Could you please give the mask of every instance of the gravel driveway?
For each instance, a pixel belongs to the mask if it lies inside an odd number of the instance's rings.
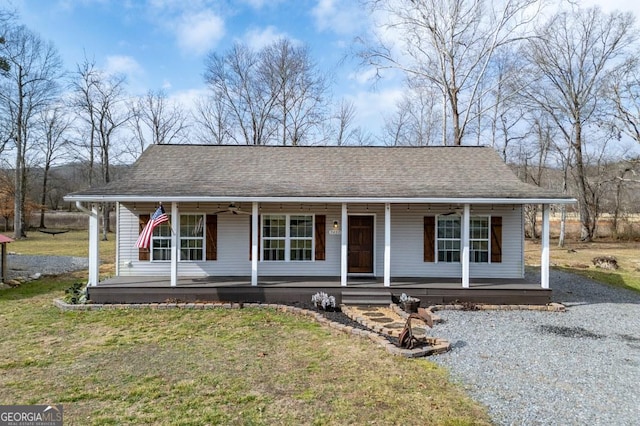
[[[84,257],[56,256],[32,255],[21,255],[9,254],[7,257],[7,278],[10,279],[21,277],[28,277],[38,273],[45,275],[54,275],[88,268],[88,259]]]
[[[509,311],[441,311],[437,313],[446,321],[434,327],[433,335],[447,339],[452,343],[452,350],[446,354],[435,356],[432,360],[448,368],[454,381],[463,385],[475,399],[489,407],[490,415],[497,424],[512,425],[631,425],[640,424],[640,294],[595,283],[585,278],[557,271],[551,271],[551,285],[554,290],[553,300],[567,305],[567,312]]]

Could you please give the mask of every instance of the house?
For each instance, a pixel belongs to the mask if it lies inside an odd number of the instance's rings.
[[[108,302],[186,300],[273,301],[307,301],[313,292],[321,290],[336,294],[338,299],[380,292],[395,297],[404,292],[434,303],[456,300],[507,303],[544,303],[549,301],[549,205],[576,201],[561,194],[521,182],[491,147],[301,147],[192,145],[155,145],[147,148],[123,180],[65,196],[90,215],[90,294],[93,300]],[[523,210],[526,203],[543,205],[541,279],[533,284],[524,280],[524,229]],[[99,283],[98,206],[106,201],[116,204],[117,229],[116,275]],[[138,234],[161,202],[171,220],[155,227],[149,251],[134,247]]]

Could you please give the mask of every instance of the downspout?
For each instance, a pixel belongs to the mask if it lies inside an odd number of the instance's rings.
[[[99,279],[99,236],[98,213],[97,207],[92,206],[90,210],[84,206],[80,201],[76,201],[76,207],[81,211],[89,215],[89,256],[88,254],[89,267],[88,287],[97,286]]]
[[[83,206],[81,201],[76,201],[76,208],[81,211],[89,215],[91,215],[92,212],[90,210]]]

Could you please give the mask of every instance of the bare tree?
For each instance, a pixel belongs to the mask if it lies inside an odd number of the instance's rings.
[[[235,44],[229,52],[222,56],[215,53],[210,53],[206,63],[205,80],[211,90],[211,96],[220,99],[222,104],[213,104],[219,118],[230,118],[231,129],[238,129],[232,138],[249,145],[262,145],[270,143],[277,143],[287,145],[298,145],[313,139],[321,132],[325,111],[325,96],[327,88],[325,80],[311,61],[308,51],[305,47],[296,47],[288,39],[281,39],[257,52],[241,44]],[[212,123],[218,130],[223,122],[218,120],[205,126],[213,130]]]
[[[337,121],[335,133],[336,133],[335,139],[337,147],[338,146],[348,145],[350,140],[353,138],[355,130],[353,127],[354,121],[356,117],[356,108],[352,101],[342,99],[338,109],[333,118]]]
[[[81,150],[80,155],[87,155],[88,165],[88,183],[90,187],[93,183],[94,170],[96,147],[96,135],[98,126],[96,122],[96,114],[94,102],[94,93],[101,78],[101,73],[96,67],[95,62],[89,60],[85,57],[84,61],[78,64],[72,84],[74,94],[71,101],[72,105],[76,110],[79,118],[85,123],[85,133],[81,135],[79,143]]]
[[[626,58],[628,48],[636,39],[633,14],[617,12],[605,14],[597,8],[577,9],[558,13],[541,29],[539,37],[530,40],[527,48],[522,52],[532,67],[525,74],[529,80],[535,80],[534,84],[523,86],[522,92],[527,95],[528,99],[548,114],[560,131],[575,163],[572,171],[576,184],[579,203],[581,226],[581,240],[588,241],[593,239],[597,221],[597,189],[589,180],[588,173],[586,129],[591,125],[596,125],[608,111],[602,91],[610,72],[614,72]],[[590,134],[596,132],[592,126]]]
[[[533,184],[540,187],[544,186],[543,179],[548,168],[548,157],[553,146],[554,128],[544,113],[537,113],[533,110],[529,120],[529,138],[523,139],[520,145],[519,163],[523,170],[524,176],[521,176],[522,180]],[[528,235],[532,238],[538,238],[537,227],[537,218],[539,210],[539,204],[526,205],[525,212],[525,219],[528,226]]]
[[[240,133],[239,139],[248,145],[263,145],[267,144],[275,131],[271,117],[277,101],[277,94],[272,91],[259,73],[260,65],[260,56],[244,45],[236,43],[226,55],[220,56],[214,52],[209,55],[206,61],[205,80],[212,92],[212,96],[218,97],[224,101],[224,108],[229,111],[233,120],[233,128],[237,128]]]
[[[517,60],[518,56],[511,48],[504,48],[496,57],[492,65],[490,79],[495,81],[494,89],[489,92],[491,109],[484,117],[488,124],[489,133],[488,138],[491,146],[502,154],[503,160],[507,161],[510,146],[521,141],[527,137],[526,126],[522,125],[528,110],[525,103],[519,95],[519,89],[516,76],[522,68],[521,61]],[[535,107],[531,109],[535,114]]]
[[[18,239],[26,237],[25,220],[25,201],[28,182],[27,152],[32,146],[31,130],[38,113],[49,106],[57,96],[59,92],[58,82],[62,75],[62,62],[53,44],[46,42],[24,26],[18,26],[11,29],[6,36],[6,42],[1,47],[1,55],[5,57],[10,66],[7,81],[0,90],[0,106],[10,118],[16,151],[15,176],[14,237]]]
[[[405,141],[409,139],[408,132],[409,134],[408,123],[410,118],[408,110],[403,103],[398,103],[394,111],[384,117],[384,125],[382,129],[382,136],[381,134],[382,143],[388,146],[399,146],[403,145]]]
[[[231,122],[230,113],[226,108],[225,103],[221,97],[211,96],[207,96],[196,99],[196,108],[193,114],[193,119],[196,126],[195,137],[200,143],[207,144],[214,144],[218,145],[232,142],[237,143],[237,139],[234,138],[234,134],[231,128]]]
[[[137,102],[131,105],[131,112],[132,122],[134,129],[134,134],[139,143],[141,153],[148,144],[159,144],[182,143],[187,140],[187,116],[181,106],[169,100],[165,91],[161,90],[149,90],[145,96],[138,98]]]
[[[430,82],[438,88],[443,100],[443,141],[446,145],[447,126],[448,118],[453,132],[453,145],[461,145],[469,124],[480,114],[492,106],[488,104],[478,110],[477,104],[493,87],[492,83],[486,81],[487,71],[496,52],[503,46],[519,42],[526,38],[529,25],[535,20],[541,2],[537,0],[507,0],[492,2],[472,0],[368,0],[375,14],[385,18],[380,24],[383,35],[379,35],[374,46],[368,45],[359,54],[364,64],[374,66],[378,69],[393,68],[403,71],[410,77]]]
[[[90,176],[92,175],[95,159],[99,160],[102,183],[106,184],[111,181],[111,161],[116,149],[117,133],[130,121],[130,112],[126,105],[125,77],[120,75],[109,75],[96,68],[94,63],[85,60],[78,68],[74,84],[75,94],[74,100],[79,116],[85,122],[89,136],[89,145],[84,147],[89,157]],[[107,202],[103,207],[103,240],[106,240],[109,230],[109,215],[111,207]]]
[[[267,46],[260,53],[260,72],[268,83],[271,91],[275,93],[276,101],[273,116],[278,125],[281,144],[295,146],[309,140],[317,131],[325,115],[325,95],[327,91],[327,85],[326,80],[316,68],[312,61],[307,47],[294,45],[289,39],[282,38]]]
[[[640,62],[637,58],[633,57],[623,66],[618,71],[609,81],[611,86],[609,93],[615,106],[615,115],[617,128],[636,142],[640,143]]]
[[[15,18],[15,13],[11,11],[0,8],[0,47],[6,43],[6,34],[11,26]],[[10,64],[5,56],[0,55],[0,77],[7,76],[7,74],[10,69]]]
[[[52,164],[57,160],[62,158],[65,153],[64,148],[68,143],[66,136],[72,125],[72,118],[66,114],[62,105],[56,105],[51,108],[40,113],[36,124],[38,132],[40,136],[39,150],[42,157],[42,165],[43,171],[40,206],[40,228],[45,228],[45,208],[49,191],[48,182],[50,172]]]

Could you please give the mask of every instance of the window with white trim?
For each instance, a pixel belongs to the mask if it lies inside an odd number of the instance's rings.
[[[200,214],[198,215],[189,214],[185,215],[180,215],[180,249],[179,260],[184,261],[200,261],[204,259],[204,215]]]
[[[180,214],[179,254],[178,261],[200,261],[204,259],[204,240],[205,236],[204,223],[204,215]],[[171,217],[169,221],[162,223],[154,228],[152,240],[151,260],[158,261],[166,261],[171,260],[171,229],[169,225]]]
[[[460,262],[461,233],[461,225],[459,216],[439,216],[437,224],[437,256],[438,262]]]
[[[262,241],[263,261],[281,261],[285,260],[286,232],[286,215],[264,215],[262,219],[263,224]]]
[[[438,262],[444,262],[449,263],[456,262],[460,262],[461,256],[461,216],[439,216],[437,223],[437,233],[436,237],[437,245],[437,256]],[[470,217],[469,243],[470,247],[470,262],[475,263],[489,263],[489,218],[485,216]]]
[[[470,262],[481,263],[488,263],[489,259],[489,217],[472,217],[470,220]]]
[[[314,215],[294,215],[282,214],[276,215],[263,215],[262,220],[262,261],[310,261],[313,259],[314,227]]]
[[[171,229],[167,221],[156,226],[153,231],[151,246],[151,260],[156,261],[171,260]]]

